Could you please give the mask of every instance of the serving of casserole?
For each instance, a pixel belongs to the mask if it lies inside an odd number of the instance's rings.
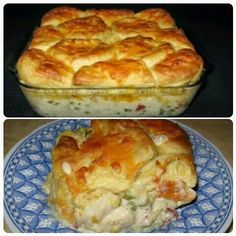
[[[57,143],[52,152],[52,169],[44,185],[44,189],[48,196],[48,202],[55,217],[73,229],[84,232],[149,232],[153,229],[157,229],[178,218],[176,208],[189,203],[195,199],[196,194],[193,189],[197,182],[197,177],[193,157],[191,145],[187,135],[177,124],[166,120],[92,120],[89,128],[80,128],[76,131],[64,131],[58,138]]]
[[[177,28],[174,20],[167,11],[158,8],[143,10],[135,13],[131,10],[101,9],[89,9],[84,11],[71,7],[58,7],[48,12],[42,17],[41,24],[34,32],[31,40],[17,62],[17,69],[20,85],[26,97],[38,115],[47,116],[147,116],[178,115],[186,109],[200,86],[200,79],[203,69],[203,61],[181,29]]]

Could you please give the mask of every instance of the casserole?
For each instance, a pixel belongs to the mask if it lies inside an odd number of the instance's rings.
[[[166,120],[92,120],[91,128],[80,128],[76,131],[64,131],[58,138],[57,143],[52,152],[52,169],[44,185],[44,189],[48,196],[48,201],[55,216],[63,223],[76,230],[86,232],[148,232],[155,228],[159,228],[177,218],[176,208],[189,203],[195,199],[196,194],[193,189],[197,182],[197,178],[191,145],[187,135],[178,125]]]
[[[92,9],[84,11],[69,7],[60,7],[52,10],[43,16],[40,27],[36,29],[30,42],[16,64],[20,85],[24,93],[35,111],[42,116],[99,116],[137,116],[178,115],[186,109],[200,86],[200,79],[203,69],[203,60],[196,52],[193,46],[181,29],[177,28],[173,19],[168,12],[162,9],[148,9],[135,13],[130,10],[96,10]]]

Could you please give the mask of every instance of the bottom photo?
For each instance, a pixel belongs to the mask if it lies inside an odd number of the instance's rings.
[[[58,233],[89,232],[106,233],[132,232],[141,233],[149,232],[164,233],[203,233],[232,232],[233,204],[233,180],[232,176],[233,156],[233,123],[228,119],[178,119],[174,120],[156,119],[65,119],[58,120],[46,119],[7,119],[4,124],[4,231],[8,233]]]

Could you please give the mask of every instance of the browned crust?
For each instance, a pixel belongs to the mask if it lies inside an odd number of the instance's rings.
[[[203,62],[200,56],[198,56],[195,52],[190,49],[182,49],[177,52],[170,54],[161,62],[153,66],[152,72],[157,84],[160,86],[177,86],[193,84],[199,79],[200,73],[203,68]]]
[[[58,42],[63,39],[63,34],[55,28],[50,26],[44,26],[36,29],[33,34],[33,38],[31,42],[30,43],[29,48],[33,48],[37,49],[46,50]]]
[[[53,171],[57,171],[56,175],[63,175],[62,164],[64,162],[68,162],[73,169],[73,174],[66,177],[70,189],[75,195],[81,192],[89,190],[88,185],[86,180],[86,176],[90,175],[99,169],[102,173],[102,169],[114,169],[110,171],[117,171],[118,168],[128,181],[133,181],[136,176],[137,176],[138,172],[148,160],[152,159],[155,153],[155,147],[149,136],[139,128],[131,129],[133,128],[126,128],[126,132],[120,132],[107,135],[98,135],[95,133],[78,148],[75,145],[75,141],[72,137],[62,136],[59,141],[59,142],[53,151]],[[148,153],[146,159],[137,160],[136,157],[139,151]],[[90,163],[86,166],[82,163]]]
[[[52,153],[52,174],[54,179],[53,186],[58,188],[54,196],[51,200],[53,204],[62,209],[67,208],[68,202],[63,200],[64,194],[71,194],[70,197],[75,198],[78,194],[88,192],[100,187],[90,185],[89,181],[89,177],[93,175],[97,177],[106,173],[110,173],[105,177],[117,178],[122,181],[126,181],[129,187],[141,175],[143,167],[154,160],[154,171],[151,169],[153,184],[160,190],[156,197],[163,197],[178,202],[186,203],[192,201],[196,194],[191,190],[196,184],[197,179],[192,150],[190,141],[185,131],[175,123],[167,120],[92,120],[91,123],[92,132],[91,136],[78,146],[75,138],[62,134],[57,144]],[[188,173],[184,179],[179,176],[175,179],[163,178],[158,178],[157,169],[162,170],[164,175],[171,165],[177,162],[184,163],[185,168],[184,171]],[[153,144],[156,136],[165,136],[166,140],[162,143]],[[71,174],[66,174],[63,170],[63,163],[69,164],[71,168]],[[61,213],[61,217],[72,221],[70,211],[65,214]],[[182,196],[179,192],[181,188],[185,188],[186,194]],[[106,186],[106,190],[110,188],[114,189],[115,186]],[[174,167],[173,171],[178,173],[178,167]],[[121,190],[114,193],[119,193],[125,190]],[[180,188],[179,184],[183,185]]]
[[[116,55],[119,59],[122,58],[131,58],[135,59],[142,58],[145,56],[150,54],[156,51],[158,46],[159,45],[157,41],[153,40],[152,38],[148,38],[140,36],[135,36],[137,37],[133,37],[127,38],[118,42],[114,45],[114,50]]]
[[[113,52],[112,48],[108,45],[104,43],[99,40],[93,39],[84,40],[80,39],[68,39],[61,41],[50,48],[47,52],[50,55],[54,57],[59,60],[64,61],[64,63],[71,67],[76,71],[80,69],[83,65],[91,65],[97,62],[106,60],[114,58],[113,57]]]
[[[49,25],[57,25],[65,22],[71,20],[76,19],[76,18],[85,16],[85,13],[82,11],[76,8],[64,6],[60,7],[58,7],[53,9],[48,12],[42,17],[41,24],[42,26]]]
[[[155,119],[151,119],[147,120],[144,119],[140,120],[92,120],[92,128],[96,135],[107,135],[122,132],[128,127],[129,128],[141,127],[150,137],[159,136],[164,136],[168,138],[166,141],[157,146],[158,155],[167,155],[167,158],[163,164],[161,165],[166,167],[176,160],[180,160],[184,162],[190,172],[189,176],[190,180],[186,180],[187,185],[194,187],[197,180],[195,166],[193,158],[192,146],[186,133],[179,125],[168,120],[160,119],[162,120]]]
[[[170,121],[166,120],[139,120],[138,123],[142,127],[149,133],[155,135],[164,135],[168,137],[169,141],[167,142],[172,142],[181,147],[181,152],[184,153],[193,155],[192,154],[192,149],[191,144],[187,135],[185,131],[176,124]],[[166,153],[167,153],[171,150],[166,149]]]
[[[145,64],[141,61],[130,59],[124,59],[120,60],[111,60],[102,62],[98,62],[90,66],[84,66],[75,74],[74,79],[74,85],[89,86],[114,87],[126,87],[141,86],[139,87],[154,86],[154,81],[150,73]]]
[[[156,23],[150,21],[146,21],[135,17],[129,17],[125,18],[113,23],[112,28],[115,33],[119,35],[119,37],[123,39],[124,38],[140,35],[146,37],[151,37],[155,39],[156,34],[160,31],[160,29]]]
[[[178,145],[182,148],[181,152],[184,153],[188,154],[192,154],[192,151],[191,144],[187,135],[185,131],[176,124],[170,121],[162,119],[158,120],[159,119],[151,119],[145,120],[147,119],[137,120],[119,120],[113,119],[115,120],[92,120],[92,128],[96,134],[101,134],[105,135],[106,134],[118,132],[123,130],[127,127],[142,127],[145,131],[151,135],[164,135],[168,137],[170,142],[172,142]],[[166,152],[170,151],[167,148]]]
[[[135,16],[141,19],[154,22],[157,23],[160,28],[171,28],[175,27],[175,22],[173,18],[171,16],[166,10],[159,8],[154,8],[152,9],[148,9],[138,12]]]
[[[18,61],[17,66],[18,71],[22,71],[19,76],[23,78],[22,82],[27,83],[28,85],[41,87],[71,87],[73,72],[71,68],[67,66],[63,63],[50,56],[45,54],[43,51],[36,49],[28,49],[21,57]]]
[[[111,26],[113,22],[114,22],[126,17],[130,17],[134,16],[134,12],[132,10],[124,9],[102,9],[96,10],[98,9],[90,9],[86,11],[87,16],[88,15],[94,15],[99,17],[109,26]]]
[[[65,36],[67,38],[95,38],[100,37],[101,34],[105,34],[109,29],[103,21],[102,19],[96,16],[88,16],[88,17],[73,19],[75,20],[68,21],[64,23],[59,25],[58,28]]]
[[[27,50],[21,55],[17,68],[20,79],[23,83],[37,87],[51,87],[56,88],[61,87],[68,88],[76,86],[103,87],[115,86],[119,87],[124,86],[138,87],[146,83],[155,87],[182,86],[193,84],[199,80],[203,67],[203,62],[201,58],[195,51],[194,47],[186,37],[182,30],[176,28],[174,20],[167,11],[157,8],[144,10],[134,14],[133,10],[122,9],[118,10],[114,9],[89,9],[85,11],[71,7],[60,7],[51,10],[43,16],[41,26],[35,30],[32,40],[29,44],[28,49],[39,49],[44,56],[58,62],[64,69],[60,70],[55,66],[51,68],[50,73],[46,73],[47,79],[43,78],[34,63],[23,62],[29,59],[29,53]],[[78,42],[84,45],[91,40],[99,40],[100,44],[96,49],[88,43],[88,48],[82,47]],[[126,64],[121,61],[123,59],[130,63],[130,71],[128,71]],[[60,78],[68,77],[75,77],[73,82]],[[31,80],[25,71],[36,77]],[[101,70],[104,72],[99,75],[94,74]],[[137,79],[130,79],[131,73]],[[117,69],[110,64],[115,63]],[[66,83],[54,81],[68,81]],[[64,51],[60,50],[63,44]],[[106,74],[110,75],[102,78]],[[147,76],[146,80],[142,76]],[[68,73],[74,73],[72,76]],[[119,76],[123,76],[122,80]]]

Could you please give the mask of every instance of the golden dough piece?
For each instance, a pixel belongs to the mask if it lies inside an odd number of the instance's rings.
[[[187,186],[192,187],[196,186],[197,179],[195,167],[193,159],[193,155],[192,151],[191,144],[185,131],[176,124],[170,121],[166,120],[148,120],[142,119],[144,120],[92,120],[92,128],[93,132],[97,135],[106,135],[113,134],[121,132],[125,132],[126,128],[131,128],[140,127],[149,134],[155,144],[157,148],[157,152],[160,157],[159,162],[158,160],[157,165],[161,165],[161,168],[166,169],[168,168],[168,166],[175,168],[175,172],[172,173],[176,179],[178,176],[179,172],[181,172],[180,176],[182,181],[186,183]],[[168,179],[173,179],[169,177],[170,175],[168,172]],[[181,176],[185,176],[183,179]]]
[[[47,78],[43,78],[42,74],[37,71],[32,71],[38,68],[29,62],[29,53],[23,53],[19,60],[18,72],[21,82],[36,87],[68,88],[77,87],[94,87],[98,88],[105,87],[175,87],[195,84],[199,80],[204,67],[202,59],[195,51],[194,47],[187,38],[183,31],[175,27],[175,22],[167,11],[157,8],[148,9],[135,13],[131,10],[125,9],[88,9],[84,11],[71,7],[58,7],[50,11],[44,15],[41,22],[41,26],[34,31],[32,39],[27,48],[31,50],[36,49],[43,51],[44,57],[49,58],[57,64],[62,66],[60,71],[55,65],[50,67],[50,73],[45,73]],[[31,80],[26,73],[36,76]],[[37,63],[44,64],[38,60]]]
[[[158,46],[154,52],[143,57],[142,59],[148,67],[149,68],[150,68],[155,64],[159,63],[163,60],[170,54],[175,52],[175,51],[172,45],[168,43],[163,43]]]
[[[84,66],[78,71],[76,73],[73,81],[74,85],[93,87],[135,87],[139,86],[143,87],[154,86],[154,80],[146,66],[141,60],[125,59],[120,60],[113,60],[101,62],[98,62],[90,66]]]
[[[103,135],[111,134],[123,131],[128,127],[130,128],[139,127],[143,128],[151,136],[165,136],[159,148],[159,153],[163,154],[170,153],[179,153],[192,154],[191,144],[190,143],[187,135],[184,130],[180,128],[177,124],[167,120],[144,120],[146,119],[140,120],[119,120],[113,119],[115,120],[92,120],[92,129],[94,133],[98,135],[99,133]],[[172,149],[171,144],[175,145]]]
[[[151,71],[156,81],[156,85],[162,87],[174,86],[189,85],[193,84],[198,81],[202,71],[203,67],[203,62],[200,56],[199,56],[193,51],[189,49],[182,49],[174,53],[169,55],[161,62],[154,65]]]
[[[156,51],[157,47],[160,44],[151,38],[148,38],[140,36],[136,36],[134,37],[130,37],[118,42],[114,45],[114,51],[116,55],[117,59],[128,58],[139,59],[143,57]]]
[[[135,17],[145,20],[150,21],[157,23],[160,28],[171,28],[175,27],[175,23],[174,20],[168,12],[163,9],[158,8],[154,8],[152,9],[148,9],[141,11],[136,14],[135,13]]]
[[[80,69],[81,67],[85,66],[89,66],[99,61],[103,61],[112,59],[114,56],[113,57],[113,52],[110,46],[98,40],[94,39],[68,39],[61,41],[52,47],[47,51],[48,54],[54,57],[59,60],[64,61],[64,63],[71,67],[76,71]]]
[[[60,61],[59,61],[52,57],[47,55],[43,51],[36,49],[29,49],[24,52],[20,58],[17,63],[17,70],[20,71],[20,81],[34,87],[34,86],[39,87],[63,87],[61,88],[67,87],[71,87],[72,85],[73,70]]]
[[[127,128],[126,132],[103,136],[101,135],[94,135],[86,140],[78,149],[75,145],[76,141],[70,137],[62,136],[53,152],[53,170],[54,174],[63,178],[66,177],[66,183],[73,195],[89,190],[105,188],[117,193],[128,189],[130,185],[137,175],[139,171],[147,161],[153,158],[155,154],[155,147],[150,137],[139,128]],[[63,163],[67,163],[71,168],[69,176],[63,169]],[[70,144],[74,149],[69,148]]]
[[[45,51],[54,45],[59,42],[63,39],[63,34],[55,28],[54,28],[50,26],[45,26],[43,27],[37,28],[34,32],[32,41],[31,42],[29,46],[29,48],[33,48],[38,49]]]
[[[132,10],[124,9],[98,9],[100,10],[94,9],[90,9],[86,11],[86,13],[88,16],[93,15],[100,17],[108,26],[111,26],[113,22],[117,21],[123,18],[130,17],[134,16],[134,12]]]
[[[133,37],[139,35],[143,36],[144,37],[150,37],[154,39],[156,38],[156,34],[160,31],[160,29],[156,23],[148,21],[143,20],[138,18],[132,17],[129,17],[122,19],[113,23],[112,25],[112,29],[115,34],[117,34],[120,39],[120,40],[124,39],[128,37]]]
[[[159,144],[159,152],[160,154],[177,153],[183,153],[192,155],[192,151],[191,144],[185,131],[176,124],[170,121],[166,120],[147,120],[143,119],[145,120],[139,120],[136,122],[150,134],[150,136],[164,136],[162,142],[157,143],[158,146]],[[172,145],[174,145],[173,149]],[[166,136],[166,141],[165,139]]]
[[[96,16],[88,16],[88,17],[73,19],[75,20],[68,21],[64,23],[59,25],[58,28],[65,36],[65,38],[70,38],[89,39],[96,39],[105,40],[108,36],[109,38],[110,31],[109,27],[106,26],[102,19]]]
[[[176,50],[187,48],[194,50],[194,48],[193,46],[188,39],[187,39],[182,30],[174,29],[164,29],[160,31],[156,34],[156,36],[155,40],[164,42],[172,44],[172,45],[175,49]]]
[[[51,25],[56,26],[65,22],[68,21],[85,16],[85,12],[82,11],[76,8],[63,6],[64,7],[58,7],[51,10],[42,17],[41,24],[42,26]]]

